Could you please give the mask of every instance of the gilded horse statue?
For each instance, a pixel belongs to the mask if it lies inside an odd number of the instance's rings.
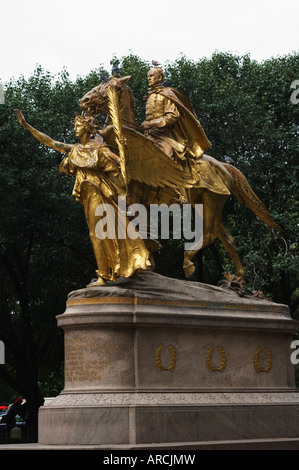
[[[140,131],[140,127],[135,123],[133,94],[127,83],[132,76],[122,77],[114,76],[91,90],[80,99],[81,110],[89,115],[96,115],[107,111],[107,120],[104,129],[100,132],[105,141],[117,152],[123,156],[123,164],[122,171],[127,183],[128,203],[140,203],[147,207],[151,204],[163,204],[172,205],[176,200],[182,203],[203,204],[203,243],[199,249],[185,251],[184,256],[183,267],[186,277],[190,277],[194,272],[195,268],[193,260],[198,251],[213,243],[217,237],[220,240],[233,261],[237,277],[243,280],[245,274],[234,239],[223,226],[222,219],[223,208],[228,197],[232,194],[262,221],[276,231],[281,232],[280,228],[275,222],[264,205],[254,192],[244,175],[235,166],[221,162],[203,152],[199,162],[190,165],[170,160],[161,149]],[[130,168],[134,161],[134,178],[131,178]],[[186,197],[182,196],[182,189]]]

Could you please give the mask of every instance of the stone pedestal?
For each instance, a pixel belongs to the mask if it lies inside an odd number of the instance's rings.
[[[287,441],[299,439],[299,394],[294,383],[294,367],[289,359],[292,351],[290,346],[298,326],[290,317],[288,307],[252,297],[240,297],[232,290],[203,284],[166,278],[154,273],[146,272],[133,278],[123,279],[108,287],[80,289],[69,294],[65,313],[57,317],[58,324],[65,332],[65,389],[47,406],[39,409],[39,445],[83,445],[142,448],[154,443],[165,448],[199,447],[204,442],[254,442],[274,439]]]

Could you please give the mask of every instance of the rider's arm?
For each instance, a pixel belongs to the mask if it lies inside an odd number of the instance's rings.
[[[45,145],[53,149],[62,153],[69,153],[73,146],[72,145],[53,140],[52,138],[41,132],[36,129],[27,123],[21,111],[17,109],[16,108],[13,112],[16,117],[21,125],[27,130],[39,141]]]

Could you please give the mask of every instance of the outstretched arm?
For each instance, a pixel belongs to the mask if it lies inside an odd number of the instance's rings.
[[[19,123],[27,130],[39,141],[45,145],[53,149],[62,153],[69,153],[73,146],[74,145],[67,144],[57,141],[54,140],[45,134],[39,131],[27,123],[21,111],[17,109],[14,109],[13,112],[14,116],[18,119]]]

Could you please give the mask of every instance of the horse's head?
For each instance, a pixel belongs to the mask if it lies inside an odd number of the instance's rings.
[[[108,100],[107,91],[108,86],[112,86],[116,88],[117,91],[120,98],[124,95],[124,91],[128,88],[126,84],[131,78],[131,76],[127,76],[123,77],[112,76],[106,81],[95,87],[83,96],[80,100],[80,105],[81,109],[90,114],[98,113],[107,110],[107,104]]]

